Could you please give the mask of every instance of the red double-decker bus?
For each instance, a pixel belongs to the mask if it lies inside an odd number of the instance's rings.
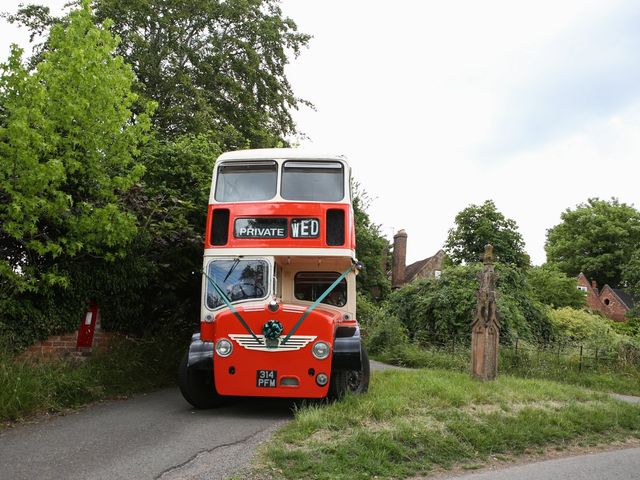
[[[185,399],[195,407],[206,408],[218,405],[227,397],[246,396],[308,398],[340,398],[348,391],[359,393],[367,390],[369,381],[369,361],[361,340],[356,314],[356,275],[359,268],[355,254],[355,230],[350,188],[350,167],[343,156],[309,154],[295,149],[262,149],[229,152],[219,156],[214,169],[208,210],[204,253],[200,333],[195,334],[180,367],[180,388]]]

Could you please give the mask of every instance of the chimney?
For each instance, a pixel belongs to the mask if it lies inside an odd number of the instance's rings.
[[[597,284],[596,280],[592,280],[591,282],[591,286],[593,290],[597,290],[598,287]]]
[[[401,287],[405,281],[406,252],[407,238],[407,234],[405,230],[401,230],[396,234],[394,236],[392,264],[392,287],[397,288]]]

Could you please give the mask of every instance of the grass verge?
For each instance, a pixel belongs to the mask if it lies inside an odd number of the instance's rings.
[[[515,356],[512,349],[502,348],[500,352],[499,368],[500,374],[506,374],[520,377],[553,380],[602,391],[633,395],[640,395],[640,369],[631,365],[625,366],[602,364],[596,367],[591,365],[587,366],[580,371],[577,358],[558,358],[553,354],[544,353]],[[414,345],[402,345],[372,356],[378,360],[389,364],[414,368],[430,368],[443,369],[461,372],[468,372],[470,368],[470,352],[461,349],[455,353],[432,349],[424,349]]]
[[[59,359],[45,362],[18,362],[8,353],[0,350],[0,422],[8,422],[47,412],[51,413],[80,406],[89,402],[150,390],[170,384],[174,382],[179,359],[187,342],[177,342],[174,338],[159,337],[146,339],[119,339],[106,351],[98,353],[83,362]]]
[[[341,402],[325,406],[310,406],[299,410],[294,421],[286,425],[268,442],[261,447],[258,465],[253,473],[258,478],[315,479],[337,479],[402,478],[427,472],[436,466],[447,469],[460,464],[478,465],[493,455],[513,455],[551,446],[562,447],[578,440],[585,444],[605,443],[640,436],[640,406],[621,403],[604,394],[553,382],[502,376],[496,382],[486,383],[474,381],[466,374],[440,370],[419,370],[403,372],[381,372],[374,375],[369,393],[358,397],[350,396]]]

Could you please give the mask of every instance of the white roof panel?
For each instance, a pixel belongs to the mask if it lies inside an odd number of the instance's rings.
[[[224,153],[218,157],[218,161],[255,160],[287,159],[310,160],[332,160],[347,161],[343,155],[329,154],[304,149],[294,148],[272,148],[270,149],[254,149],[233,151]]]

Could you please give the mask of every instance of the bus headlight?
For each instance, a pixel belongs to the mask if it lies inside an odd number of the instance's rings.
[[[312,353],[315,358],[320,360],[325,359],[329,356],[330,348],[329,344],[323,341],[319,341],[314,343],[312,347]]]
[[[232,353],[233,347],[232,343],[228,340],[224,338],[219,340],[216,344],[215,349],[218,355],[222,357],[226,357],[230,355]]]

